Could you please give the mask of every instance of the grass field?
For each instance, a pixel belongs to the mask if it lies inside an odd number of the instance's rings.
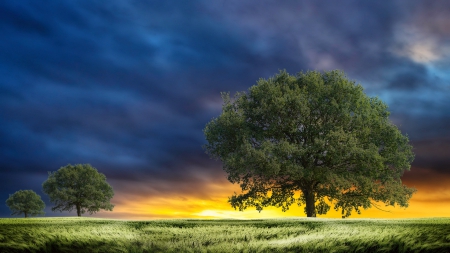
[[[128,221],[87,218],[25,218],[11,219],[0,219],[0,252],[450,252],[450,218],[402,219],[391,220],[369,219],[278,219],[256,220],[176,220]]]

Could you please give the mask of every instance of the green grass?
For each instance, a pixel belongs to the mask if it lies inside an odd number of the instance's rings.
[[[0,219],[0,252],[194,252],[450,252],[450,218],[404,219],[385,220],[375,219],[278,219],[256,220],[166,220],[144,221],[127,221],[87,218],[19,218],[17,219]]]

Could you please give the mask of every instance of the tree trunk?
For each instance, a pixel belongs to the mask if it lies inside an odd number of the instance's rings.
[[[24,212],[25,216],[26,219],[28,216],[27,212]]]
[[[315,202],[315,195],[313,190],[303,190],[303,193],[305,197],[306,203],[306,211],[307,217],[316,217]]]
[[[79,216],[80,218],[81,214],[81,209],[80,205],[77,204],[76,206],[77,210],[77,216]]]

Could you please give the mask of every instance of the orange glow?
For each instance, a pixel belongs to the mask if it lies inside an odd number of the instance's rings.
[[[296,217],[305,217],[303,206],[299,207],[294,203],[287,212],[283,212],[278,208],[272,207],[266,208],[260,213],[251,208],[242,212],[233,209],[227,201],[234,192],[241,192],[238,186],[223,180],[220,184],[215,183],[199,187],[202,192],[195,196],[186,196],[179,193],[168,193],[155,196],[145,196],[141,195],[125,196],[118,193],[112,201],[116,205],[113,212],[100,212],[94,216],[100,217],[137,220],[144,219],[171,219],[175,218],[224,219],[246,219]],[[350,218],[402,218],[425,217],[450,217],[450,187],[450,178],[442,178],[442,175],[419,169],[414,170],[416,175],[409,171],[403,180],[405,184],[418,190],[410,201],[409,208],[393,207],[385,207],[382,203],[378,206],[385,211],[381,211],[374,207],[367,210],[362,210],[361,216],[354,212]],[[324,218],[341,218],[341,213],[331,208],[327,215],[318,216]],[[426,182],[439,182],[431,185],[423,183],[418,179],[427,177]]]

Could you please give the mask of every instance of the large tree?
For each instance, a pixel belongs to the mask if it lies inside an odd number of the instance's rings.
[[[41,214],[45,214],[43,210],[45,209],[45,204],[42,200],[40,196],[31,190],[19,190],[13,194],[6,200],[6,204],[10,209],[12,211],[11,215],[19,215],[24,214],[25,218],[29,216],[35,216]]]
[[[105,175],[99,172],[89,164],[83,164],[71,165],[69,164],[54,172],[49,172],[49,177],[43,184],[43,189],[46,194],[49,195],[51,202],[55,205],[52,209],[52,211],[71,211],[75,208],[78,216],[86,212],[91,214],[97,212],[101,209],[112,211],[114,205],[110,204],[110,200],[114,194],[112,187],[107,183]]]
[[[388,106],[376,97],[370,97],[365,94],[362,86],[351,81],[340,71],[320,72],[312,71],[292,76],[283,71],[268,80],[262,78],[246,92],[237,93],[233,99],[226,93],[221,93],[224,101],[221,115],[208,123],[204,130],[207,143],[204,147],[211,157],[222,161],[224,170],[228,173],[228,180],[233,183],[239,183],[243,194],[234,194],[229,200],[232,206],[242,211],[248,207],[255,207],[259,211],[268,206],[281,207],[284,212],[294,203],[305,204],[305,212],[308,217],[314,217],[318,214],[325,214],[330,208],[329,203],[334,204],[335,211],[341,209],[343,217],[348,217],[352,211],[360,212],[361,208],[378,207],[377,202],[381,202],[386,205],[406,207],[415,189],[409,188],[402,184],[401,177],[405,170],[409,170],[414,157],[409,141],[389,119]],[[299,191],[299,199],[293,196]]]

